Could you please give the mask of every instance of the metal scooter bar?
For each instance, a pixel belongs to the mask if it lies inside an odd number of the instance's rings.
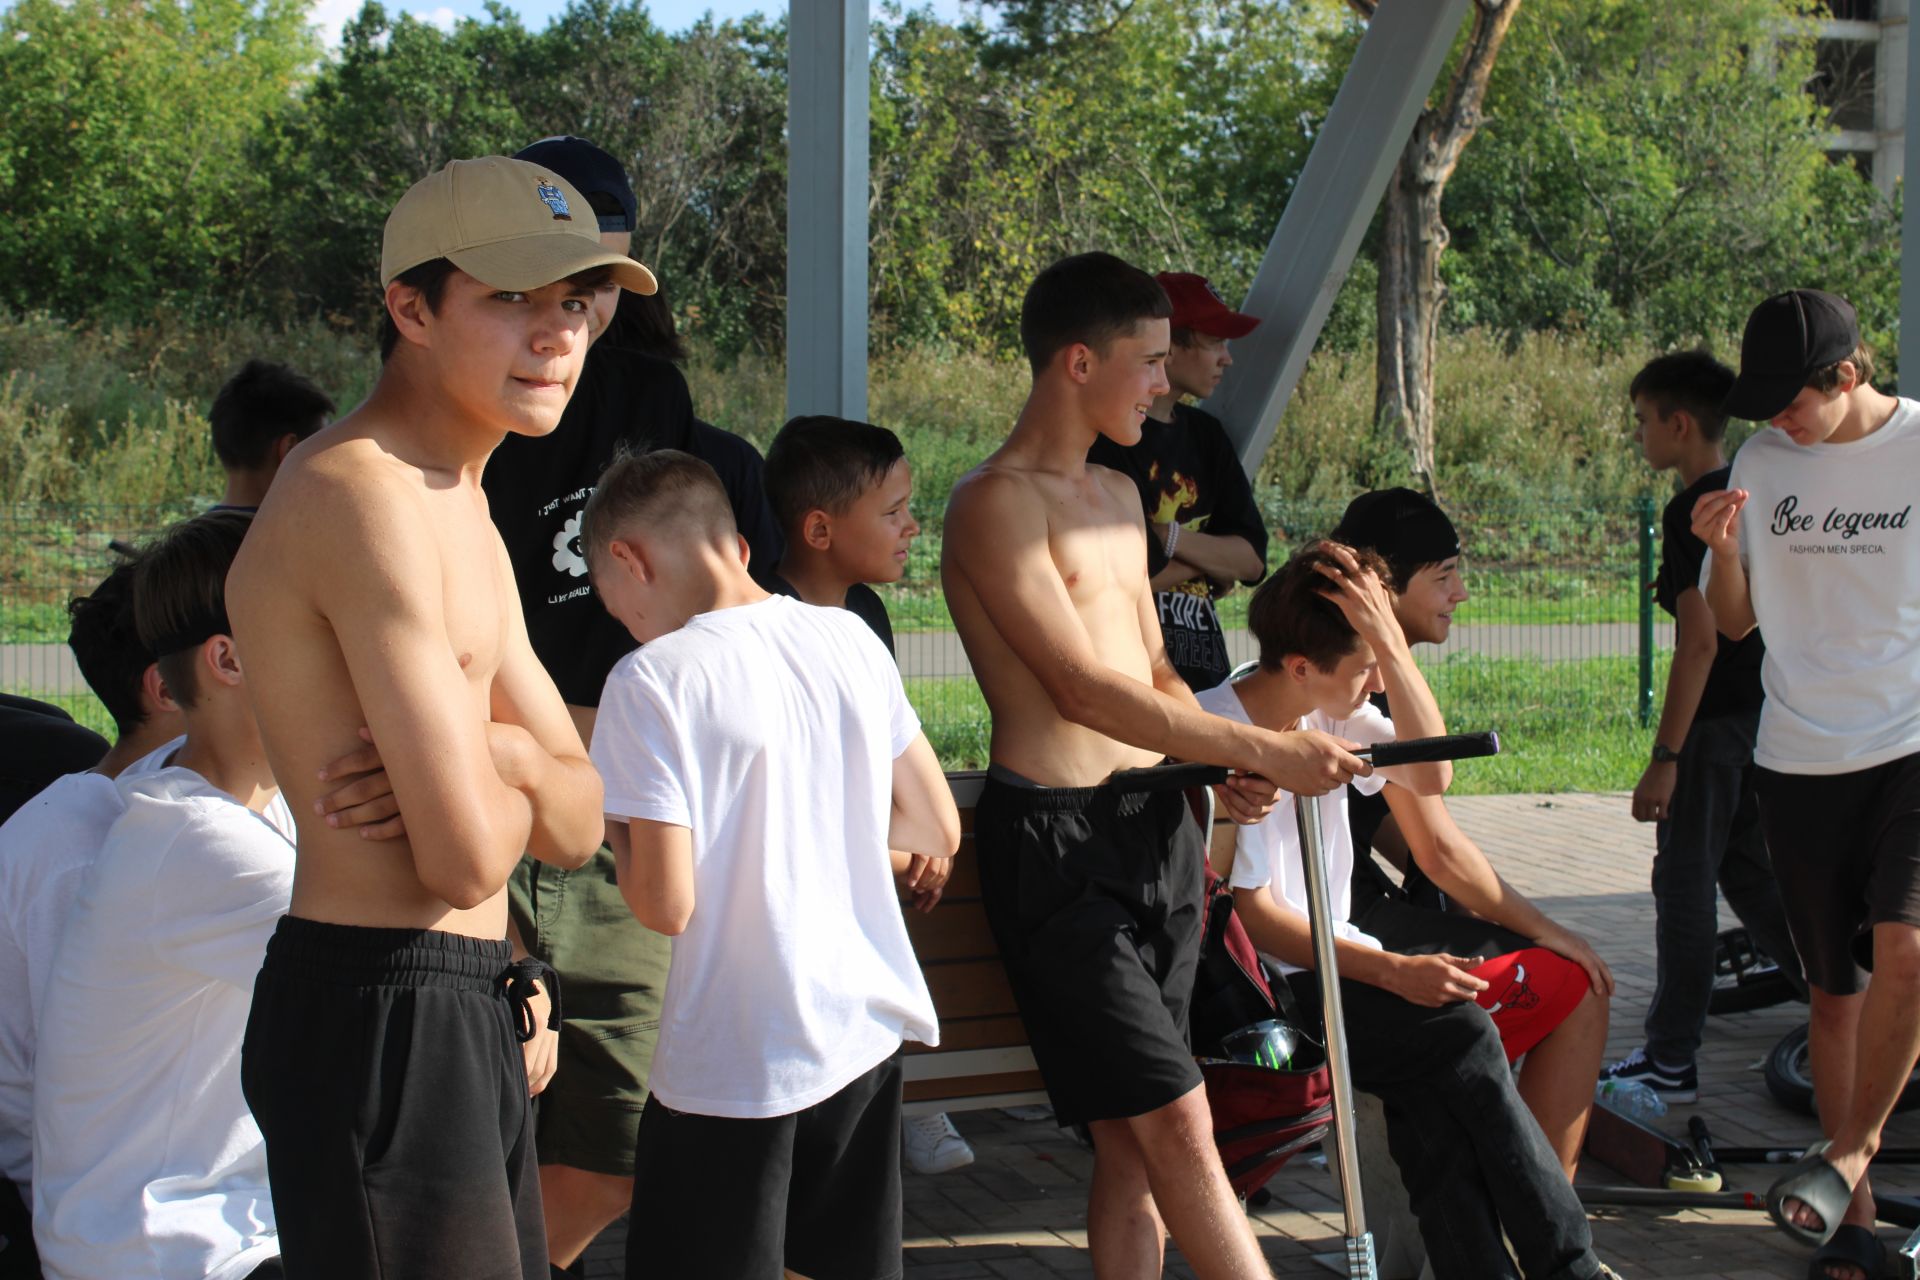
[[[1325,1040],[1333,1098],[1332,1121],[1340,1186],[1345,1212],[1347,1267],[1350,1280],[1379,1280],[1373,1239],[1367,1226],[1354,1136],[1353,1100],[1333,933],[1331,928],[1332,906],[1323,851],[1318,798],[1295,796],[1295,810],[1306,882],[1316,975],[1322,1003]],[[1359,754],[1379,767],[1493,755],[1500,749],[1496,733],[1444,736],[1377,745]]]

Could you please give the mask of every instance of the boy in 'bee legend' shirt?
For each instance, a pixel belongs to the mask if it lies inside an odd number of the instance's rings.
[[[675,938],[659,1037],[637,1143],[629,1271],[697,1280],[777,1280],[785,1267],[816,1280],[880,1280],[901,1274],[901,1041],[938,1042],[935,1015],[896,900],[889,849],[947,860],[959,847],[959,820],[948,787],[885,647],[853,613],[770,595],[752,580],[725,493],[711,467],[687,454],[666,450],[617,460],[600,479],[582,522],[595,589],[643,647],[614,667],[603,693],[590,754],[604,779],[620,889],[642,924]]]

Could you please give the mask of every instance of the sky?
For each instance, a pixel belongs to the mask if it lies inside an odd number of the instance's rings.
[[[787,6],[784,0],[649,0],[647,7],[655,22],[670,33],[684,30],[710,12],[718,22],[756,12],[783,12]],[[436,4],[429,0],[389,0],[388,11],[403,11],[445,28],[464,17],[485,18],[483,0],[447,0]],[[329,49],[337,45],[342,25],[358,12],[363,0],[316,0],[311,13]],[[544,26],[551,17],[565,7],[565,0],[506,0],[527,26],[536,30]],[[949,21],[959,18],[963,0],[917,0],[916,7],[923,5]]]

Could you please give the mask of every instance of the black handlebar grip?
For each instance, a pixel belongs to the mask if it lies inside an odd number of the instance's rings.
[[[1224,783],[1229,775],[1229,769],[1204,763],[1182,762],[1114,772],[1108,779],[1108,784],[1124,792],[1133,793],[1178,790]]]
[[[1482,733],[1460,734],[1381,743],[1354,753],[1378,768],[1491,756],[1499,754],[1500,746],[1497,730]]]

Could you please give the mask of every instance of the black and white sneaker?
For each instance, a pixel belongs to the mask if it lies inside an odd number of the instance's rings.
[[[1676,1068],[1657,1063],[1648,1056],[1643,1047],[1634,1049],[1627,1057],[1604,1067],[1599,1074],[1600,1081],[1639,1082],[1650,1088],[1667,1103],[1690,1103],[1697,1100],[1698,1088],[1697,1067],[1692,1063]]]

